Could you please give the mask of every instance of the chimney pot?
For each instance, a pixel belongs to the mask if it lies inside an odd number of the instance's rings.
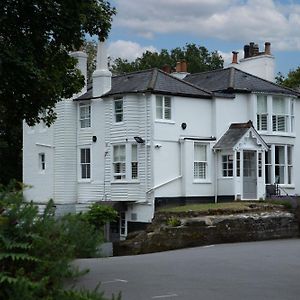
[[[181,62],[177,62],[176,65],[176,72],[181,72]]]
[[[238,53],[240,53],[236,51],[232,51],[233,56],[232,57],[232,64],[238,64]]]
[[[253,56],[255,56],[259,55],[259,48],[258,44],[255,44],[253,48]]]
[[[271,43],[269,42],[265,42],[265,54],[267,55],[271,55]]]

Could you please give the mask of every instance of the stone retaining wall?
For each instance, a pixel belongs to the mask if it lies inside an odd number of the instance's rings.
[[[255,212],[229,215],[191,216],[180,218],[180,226],[174,227],[167,225],[166,218],[160,215],[149,227],[147,231],[139,232],[129,235],[126,241],[122,241],[114,244],[114,255],[130,255],[157,252],[176,249],[213,244],[235,242],[254,241],[285,238],[294,238],[299,236],[299,230],[297,218],[294,213],[283,211],[274,211],[266,212]]]

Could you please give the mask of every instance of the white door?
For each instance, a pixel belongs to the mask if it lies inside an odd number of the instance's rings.
[[[244,151],[243,154],[243,199],[257,199],[257,185],[256,156],[256,151]]]

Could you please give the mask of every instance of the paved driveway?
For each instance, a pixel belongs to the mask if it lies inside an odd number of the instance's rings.
[[[249,299],[294,300],[300,299],[300,238],[290,240],[283,240],[216,245],[135,256],[117,257],[101,259],[83,259],[75,261],[78,266],[90,268],[90,273],[81,278],[77,285],[93,289],[101,280],[101,288],[107,296],[122,290],[122,300],[138,300],[159,299],[182,300],[196,300],[200,299],[211,300],[245,300]]]

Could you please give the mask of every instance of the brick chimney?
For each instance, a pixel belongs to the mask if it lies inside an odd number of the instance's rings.
[[[176,64],[176,72],[179,72],[177,73],[181,72],[181,61],[178,61]]]
[[[185,72],[186,74],[187,70],[187,63],[185,59],[181,60],[181,72]]]
[[[233,53],[232,58],[232,64],[238,64],[238,53],[240,53],[236,51],[232,51],[232,55]]]

